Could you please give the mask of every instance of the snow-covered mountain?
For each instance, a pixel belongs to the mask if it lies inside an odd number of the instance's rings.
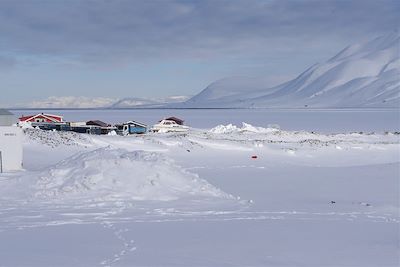
[[[153,100],[142,98],[128,97],[130,98],[124,98],[117,101],[110,106],[110,108],[127,108],[141,106],[145,105],[149,105],[160,104],[159,102]]]
[[[71,96],[51,96],[47,98],[42,100],[37,100],[27,103],[21,103],[9,107],[11,108],[96,108],[107,107],[111,105],[117,101],[117,98],[95,97]]]
[[[156,107],[161,107],[167,104],[174,103],[178,103],[183,102],[189,99],[189,97],[185,96],[172,96],[161,99],[157,99],[137,98],[133,98],[133,97],[121,99],[111,105],[110,108],[138,108],[143,107],[147,108]]]
[[[65,97],[50,97],[46,99],[12,106],[7,108],[157,108],[161,107],[198,108],[241,108],[288,107],[292,108],[301,107],[315,107],[319,108],[326,107],[400,107],[400,38],[398,32],[394,32],[385,36],[379,37],[368,42],[347,47],[341,51],[335,56],[323,63],[319,63],[310,67],[294,79],[277,86],[271,87],[266,78],[232,77],[219,80],[211,84],[200,93],[189,99],[185,96],[174,96],[161,99],[135,98],[131,97],[119,99],[115,98]]]
[[[263,107],[394,107],[400,107],[400,60],[399,51],[400,41],[398,33],[393,33],[362,44],[349,46],[324,63],[313,65],[294,79],[280,85],[270,88],[268,84],[264,82],[262,78],[248,78],[238,77],[222,79],[213,83],[201,92],[181,105],[181,107],[199,108],[204,107],[236,107],[240,108]]]
[[[116,98],[98,97],[69,96],[68,96],[52,96],[42,100],[36,100],[31,102],[25,103],[13,104],[12,106],[4,105],[0,105],[6,108],[139,108],[143,107],[144,108],[161,107],[167,104],[183,102],[191,98],[187,96],[171,96],[160,99],[137,98],[133,97],[124,98],[120,99]]]

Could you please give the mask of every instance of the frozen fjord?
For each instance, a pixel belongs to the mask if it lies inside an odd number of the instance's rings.
[[[87,121],[95,119],[99,119],[105,122],[113,124],[134,120],[152,125],[163,118],[174,116],[185,119],[186,124],[192,127],[208,129],[220,124],[233,124],[240,125],[243,121],[254,125],[266,127],[270,124],[277,124],[283,129],[297,131],[303,130],[320,132],[328,134],[332,133],[355,132],[369,132],[400,131],[400,114],[399,109],[387,108],[365,108],[321,109],[299,108],[295,109],[281,108],[277,108],[265,109],[261,108],[259,109],[89,109],[85,110],[73,109],[63,109],[51,110],[41,109],[40,111],[46,113],[57,113],[63,114],[66,120],[73,121]],[[24,110],[13,110],[13,113],[18,116],[37,113],[37,110],[22,109]]]

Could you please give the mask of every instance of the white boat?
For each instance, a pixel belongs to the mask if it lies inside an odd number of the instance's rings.
[[[165,120],[161,120],[158,124],[153,125],[152,129],[149,131],[162,133],[175,132],[186,132],[190,129],[189,128],[188,126],[180,125],[174,121],[173,120],[169,120],[163,119]]]

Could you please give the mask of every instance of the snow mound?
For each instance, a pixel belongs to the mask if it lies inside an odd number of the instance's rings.
[[[122,149],[101,148],[96,150],[77,154],[42,172],[39,176],[35,186],[35,196],[40,198],[85,196],[87,197],[113,200],[118,199],[143,200],[172,200],[180,198],[197,196],[227,198],[231,197],[194,174],[185,171],[171,160],[160,154],[141,151],[128,152]]]
[[[30,122],[24,122],[20,121],[22,122],[18,122],[18,126],[22,129],[34,129],[34,128]]]
[[[209,140],[218,141],[219,145],[222,142],[238,142],[241,144],[250,143],[257,147],[262,146],[263,142],[269,143],[297,145],[302,146],[308,145],[318,147],[326,147],[331,145],[335,145],[336,149],[341,149],[336,146],[339,144],[343,144],[347,147],[353,148],[353,145],[358,144],[380,145],[384,144],[386,145],[390,144],[397,145],[400,143],[400,134],[397,132],[376,133],[372,132],[367,133],[361,132],[340,133],[326,134],[310,131],[287,131],[280,129],[278,125],[271,125],[266,128],[258,127],[246,123],[242,123],[242,128],[232,124],[224,125],[219,125],[209,130],[205,136]]]
[[[208,131],[211,133],[219,134],[234,133],[271,133],[278,132],[280,131],[278,126],[274,125],[266,128],[253,126],[253,125],[243,122],[241,127],[236,127],[238,126],[232,124],[224,125],[219,125]]]
[[[82,146],[84,147],[92,145],[88,135],[67,131],[47,131],[39,129],[33,128],[26,128],[25,126],[24,131],[25,137],[27,142],[33,142],[48,146],[53,148],[61,146]]]

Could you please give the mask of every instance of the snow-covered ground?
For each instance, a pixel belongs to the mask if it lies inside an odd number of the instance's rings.
[[[396,131],[367,133],[323,133],[307,131],[297,131],[246,124],[226,124],[207,129],[192,129],[188,134],[151,134],[135,136],[97,136],[26,129],[24,145],[24,171],[0,175],[0,266],[399,266],[400,223],[399,204],[400,135]]]

